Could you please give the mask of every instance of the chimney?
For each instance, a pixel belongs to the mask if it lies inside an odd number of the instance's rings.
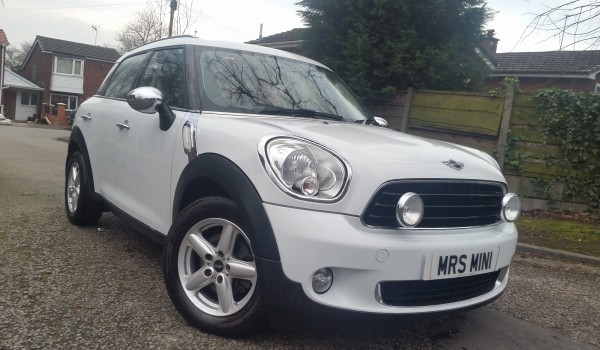
[[[263,35],[263,23],[260,24],[259,39],[262,39]]]
[[[495,31],[494,29],[488,29],[486,34],[485,36],[481,41],[481,45],[488,53],[492,53],[493,54],[497,52],[497,47],[499,39],[498,39],[494,37]]]

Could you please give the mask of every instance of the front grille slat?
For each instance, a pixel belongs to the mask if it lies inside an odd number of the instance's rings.
[[[500,271],[497,271],[479,275],[445,279],[425,281],[421,280],[415,281],[390,281],[380,282],[379,286],[381,301],[383,304],[393,306],[421,306],[445,304],[470,299],[492,291],[498,278]]]
[[[425,208],[424,218],[416,228],[442,228],[482,226],[494,224],[501,221],[500,215],[502,199],[504,195],[504,185],[497,183],[488,182],[441,180],[443,181],[398,181],[385,184],[373,197],[363,215],[363,222],[367,225],[377,227],[392,228],[399,227],[396,218],[396,205],[401,196],[408,192],[413,192],[419,194],[423,200]]]

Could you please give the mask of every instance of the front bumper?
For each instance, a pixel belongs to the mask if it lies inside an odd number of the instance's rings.
[[[282,270],[287,278],[300,284],[306,296],[313,301],[321,305],[352,311],[389,314],[423,313],[445,311],[467,308],[493,300],[503,292],[507,285],[509,265],[516,248],[517,232],[514,224],[504,223],[486,227],[447,230],[377,229],[366,227],[362,224],[359,217],[279,206],[265,203],[264,206],[274,231],[281,260]],[[391,281],[420,281],[425,277],[424,269],[429,269],[432,254],[459,254],[465,252],[487,251],[497,248],[497,257],[493,271],[500,271],[500,276],[489,292],[468,299],[446,303],[414,306],[389,306],[382,302],[380,292],[380,282]],[[334,279],[331,289],[323,294],[316,294],[312,288],[312,276],[316,270],[327,267],[333,271]]]

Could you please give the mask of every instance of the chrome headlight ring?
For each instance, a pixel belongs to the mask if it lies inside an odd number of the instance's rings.
[[[267,173],[274,183],[285,193],[295,198],[309,201],[330,203],[338,201],[345,193],[350,182],[352,174],[349,164],[332,150],[325,146],[304,138],[292,135],[270,135],[260,139],[258,143],[258,151],[260,159]]]
[[[503,221],[511,223],[516,221],[520,217],[522,206],[519,196],[513,193],[509,193],[504,196],[502,202],[501,217]]]

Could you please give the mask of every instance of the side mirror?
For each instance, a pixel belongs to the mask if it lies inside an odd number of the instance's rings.
[[[163,101],[162,93],[158,89],[151,87],[139,87],[129,92],[127,96],[127,102],[130,107],[137,111],[147,114],[152,114],[157,112],[157,108]]]
[[[388,124],[387,120],[381,117],[378,117],[374,116],[373,118],[375,122],[374,125],[384,127],[388,127],[389,124]]]
[[[168,104],[166,100],[164,100],[161,91],[153,87],[146,87],[137,88],[129,92],[127,96],[127,104],[133,109],[142,113],[149,114],[159,113],[160,129],[164,131],[168,130],[175,120],[175,116]]]
[[[385,118],[380,117],[372,116],[374,117],[370,117],[364,121],[364,124],[369,125],[371,125],[383,127],[388,127],[389,124],[388,123]]]

